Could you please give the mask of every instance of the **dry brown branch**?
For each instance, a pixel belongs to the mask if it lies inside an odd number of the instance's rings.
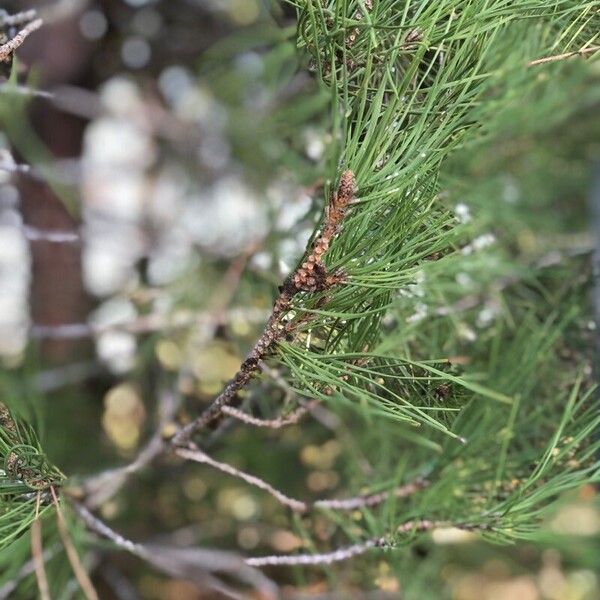
[[[87,600],[99,600],[99,597],[85,568],[82,563],[71,538],[54,487],[50,487],[51,492],[56,509],[56,514],[58,530],[68,558],[76,578]]]
[[[528,62],[528,67],[530,67],[542,64],[551,63],[571,58],[577,56],[582,56],[582,57],[595,52],[600,51],[600,46],[595,46],[593,47],[583,48],[579,50],[560,54],[546,57],[539,58]]]
[[[42,533],[41,522],[39,516],[39,512],[41,493],[37,492],[36,513],[35,519],[31,525],[30,530],[32,558],[37,585],[41,600],[51,600],[43,555]]]
[[[343,282],[343,275],[339,273],[328,273],[322,263],[323,257],[333,239],[337,234],[346,214],[348,208],[354,199],[356,185],[354,175],[351,171],[347,170],[341,176],[338,188],[331,196],[326,212],[326,217],[322,230],[313,243],[300,267],[290,275],[283,285],[280,293],[274,303],[271,314],[261,335],[235,375],[208,408],[198,417],[179,431],[172,440],[173,446],[184,446],[193,434],[221,416],[223,407],[232,404],[240,390],[246,386],[259,368],[259,364],[271,351],[276,342],[291,331],[282,324],[283,317],[291,310],[293,297],[302,292],[311,293],[328,289]]]
[[[29,35],[41,27],[43,22],[42,19],[35,19],[29,23],[12,38],[0,47],[0,61],[5,61],[9,59],[13,52],[21,46]]]

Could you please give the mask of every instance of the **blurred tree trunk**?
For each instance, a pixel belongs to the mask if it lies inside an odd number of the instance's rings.
[[[30,244],[32,260],[32,274],[30,296],[31,318],[34,325],[58,325],[86,320],[91,302],[83,287],[81,253],[81,244],[67,244],[33,240]],[[67,19],[46,25],[29,40],[20,54],[25,64],[37,64],[43,77],[39,84],[43,88],[51,88],[58,84],[78,83],[88,70],[92,47],[84,43],[78,31],[79,14],[74,14]],[[85,121],[58,110],[48,101],[41,99],[34,102],[31,109],[32,122],[38,135],[53,156],[59,159],[79,157]],[[69,214],[60,198],[43,182],[22,176],[19,184],[23,216],[26,224],[42,230],[74,231],[79,225],[77,219]],[[43,357],[52,362],[67,362],[84,353],[90,343],[85,340],[49,340],[42,344]]]

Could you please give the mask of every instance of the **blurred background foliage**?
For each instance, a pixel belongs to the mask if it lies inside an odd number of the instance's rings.
[[[269,313],[274,291],[299,258],[320,216],[332,137],[329,90],[318,84],[313,62],[296,49],[296,13],[292,5],[255,0],[106,0],[27,3],[44,11],[46,25],[22,47],[14,68],[23,87],[0,84],[0,277],[0,400],[35,425],[45,452],[64,473],[81,477],[132,460],[155,429],[161,394],[171,387],[190,399],[189,414],[197,414],[234,374]],[[315,418],[273,433],[240,427],[230,431],[218,457],[261,475],[295,498],[334,497],[401,478],[426,461],[444,477],[403,511],[450,515],[477,502],[477,478],[513,479],[514,489],[496,489],[494,502],[530,502],[510,495],[529,474],[506,458],[508,443],[533,460],[535,443],[552,439],[571,389],[592,387],[592,352],[595,329],[590,302],[591,247],[587,203],[593,164],[599,153],[600,63],[575,57],[559,71],[531,70],[533,94],[500,105],[487,138],[453,153],[440,172],[438,199],[462,227],[454,258],[429,261],[395,299],[383,322],[380,352],[410,357],[452,357],[452,373],[518,398],[535,398],[525,420],[518,421],[518,407],[461,413],[459,428],[480,462],[465,466],[456,441],[388,419],[374,420],[351,404],[326,405]],[[595,486],[587,485],[564,495],[543,518],[542,527],[499,546],[470,532],[440,528],[412,543],[327,568],[270,572],[288,597],[451,598],[459,600],[590,600],[600,597],[600,507]],[[101,517],[130,538],[233,549],[245,554],[289,553],[300,548],[335,547],[344,539],[397,524],[397,506],[340,517],[319,514],[290,518],[276,501],[218,472],[164,458],[129,481],[125,489],[99,507]],[[89,552],[101,598],[211,598],[186,581],[160,575],[124,553]],[[15,590],[6,587],[30,554],[27,534],[0,554],[0,597],[31,598],[37,591],[34,576],[25,577]],[[53,598],[78,597],[78,589],[58,547],[52,519],[43,529]],[[421,391],[450,411],[471,401],[470,390],[444,383]],[[248,392],[267,415],[286,398],[287,391],[261,381]],[[77,544],[88,548],[82,527],[73,519],[72,534]],[[9,13],[23,9],[20,2],[3,3]],[[484,423],[490,437],[473,435]],[[48,231],[64,233],[62,240],[49,239]],[[463,476],[470,486],[452,488]]]

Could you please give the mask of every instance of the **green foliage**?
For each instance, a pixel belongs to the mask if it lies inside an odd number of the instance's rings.
[[[426,478],[430,486],[408,498],[390,498],[381,506],[347,514],[324,511],[333,532],[325,541],[332,547],[383,535],[399,548],[413,543],[420,533],[397,528],[411,519],[429,519],[481,532],[485,540],[502,543],[524,540],[550,544],[554,534],[538,529],[568,493],[600,479],[598,428],[600,421],[590,367],[587,248],[576,239],[585,226],[584,194],[594,121],[591,115],[599,100],[595,57],[530,66],[533,59],[576,51],[595,44],[600,26],[596,2],[526,0],[358,1],[298,0],[297,50],[292,30],[263,26],[219,43],[208,56],[202,76],[227,110],[228,133],[236,159],[254,174],[265,161],[305,182],[325,174],[323,199],[326,206],[344,168],[355,172],[358,195],[324,259],[328,271],[345,273],[345,283],[319,293],[298,293],[288,318],[293,336],[279,343],[269,363],[280,368],[286,391],[320,401],[340,421],[326,429],[310,422],[290,434],[232,433],[215,449],[276,485],[294,487],[294,493],[309,495],[292,465],[303,445],[334,437],[341,450],[334,467],[341,475],[340,495],[390,489],[415,478]],[[35,517],[37,496],[62,480],[62,474],[47,462],[32,429],[2,411],[0,422],[0,547],[15,549],[10,577],[27,554],[22,534]],[[300,154],[299,132],[308,124],[328,130],[331,142],[322,161],[314,166]],[[281,414],[281,404],[272,382],[265,376],[246,393],[266,417]],[[248,273],[241,283],[238,302],[270,294],[273,284]],[[432,567],[399,560],[396,569],[417,591]],[[233,67],[239,51],[261,50],[265,66],[261,75]],[[266,97],[258,118],[248,109],[246,93],[259,79]],[[292,518],[295,533],[316,553],[312,520]],[[281,101],[304,64],[316,78]],[[189,279],[174,286],[187,307]],[[211,495],[221,489],[221,477],[207,475]],[[143,381],[155,363],[140,361],[138,376]],[[277,443],[281,452],[264,452],[264,442]],[[459,203],[470,207],[470,218],[460,218]],[[339,573],[326,567],[333,586]],[[274,508],[276,520],[290,523]],[[296,572],[300,584],[307,574]]]
[[[14,419],[5,405],[0,402],[0,550],[20,536],[36,517],[48,508],[48,501],[38,509],[39,500],[38,495],[47,492],[51,486],[58,484],[64,477],[60,471],[48,462],[41,449],[36,435],[32,428],[26,424]]]

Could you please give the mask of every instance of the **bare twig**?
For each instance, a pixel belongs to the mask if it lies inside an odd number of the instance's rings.
[[[393,548],[394,544],[387,537],[379,537],[338,549],[328,553],[314,554],[281,555],[247,558],[246,564],[256,567],[272,566],[325,565],[348,560],[356,556],[360,555],[373,548]],[[445,525],[445,523],[427,520],[410,520],[398,527],[397,533],[402,534],[427,531]]]
[[[13,52],[21,46],[29,35],[41,27],[43,22],[42,19],[35,19],[29,23],[12,38],[0,47],[0,61],[5,61],[10,57]]]
[[[276,555],[260,557],[248,558],[245,560],[246,564],[255,567],[275,566],[324,565],[330,564],[347,560],[364,553],[373,548],[382,548],[389,545],[384,537],[379,537],[339,549],[332,552],[319,554]]]
[[[175,453],[180,457],[200,463],[207,464],[223,472],[231,475],[267,492],[277,499],[282,504],[289,507],[296,512],[303,513],[308,510],[308,506],[305,502],[291,498],[287,496],[263,480],[257,477],[244,472],[226,463],[217,461],[201,451],[198,447],[194,446],[193,448],[176,448]]]
[[[0,86],[0,93],[14,94],[22,96],[27,96],[38,97],[46,99],[50,99],[53,97],[52,93],[45,90],[40,90],[28,87],[29,86],[14,85],[10,83],[6,83],[1,85]]]
[[[51,600],[43,555],[42,533],[41,522],[39,516],[39,512],[41,493],[38,491],[36,503],[36,516],[30,528],[31,542],[31,547],[33,563],[38,588],[41,600]]]
[[[255,417],[239,409],[229,406],[224,406],[222,410],[223,414],[232,417],[245,423],[251,425],[265,428],[278,429],[289,425],[298,423],[301,418],[309,412],[310,408],[317,405],[319,400],[312,400],[304,406],[299,407],[285,416],[281,416],[273,419],[263,419]]]
[[[241,557],[231,553],[209,549],[185,548],[152,544],[140,544],[127,539],[113,530],[81,504],[74,503],[75,510],[90,530],[114,543],[118,547],[146,561],[157,569],[170,575],[187,579],[200,585],[214,589],[231,598],[244,598],[210,573],[224,573],[254,587],[266,599],[273,599],[277,597],[277,586],[259,571],[246,564]]]
[[[188,460],[208,465],[243,481],[268,493],[278,500],[281,504],[290,508],[295,512],[305,513],[314,508],[319,509],[341,510],[343,511],[376,506],[384,502],[390,497],[403,498],[411,495],[427,486],[428,482],[422,478],[412,482],[398,487],[393,490],[368,495],[364,495],[343,499],[325,499],[312,502],[305,502],[288,496],[260,478],[240,470],[227,463],[217,461],[195,446],[192,448],[179,448],[174,451],[177,455]]]
[[[538,65],[543,64],[555,62],[571,58],[577,56],[585,56],[595,52],[600,51],[600,46],[595,46],[593,47],[583,48],[579,50],[560,54],[541,58],[533,60],[528,62],[529,67]]]
[[[36,10],[31,9],[12,15],[5,13],[4,14],[0,13],[0,25],[7,26],[15,26],[22,25],[29,22],[34,20],[37,16]]]
[[[70,563],[76,578],[87,600],[99,600],[98,595],[84,566],[83,565],[69,533],[54,487],[50,487],[51,492],[56,509],[56,516],[59,533],[67,554],[68,559]]]
[[[272,349],[275,343],[289,332],[282,324],[282,320],[291,307],[294,296],[301,292],[311,293],[324,290],[343,282],[343,277],[339,274],[329,274],[322,263],[322,259],[332,240],[338,232],[350,204],[354,199],[356,185],[354,175],[351,171],[345,171],[341,176],[338,189],[331,197],[322,231],[314,241],[306,259],[296,271],[289,276],[282,287],[263,332],[235,375],[211,404],[200,416],[180,430],[171,441],[174,446],[184,446],[193,434],[219,417],[223,407],[232,404],[238,392],[244,388],[259,368],[259,364]]]
[[[418,479],[413,482],[408,483],[391,490],[373,494],[365,495],[361,495],[344,499],[331,499],[314,501],[313,506],[317,508],[348,511],[369,507],[373,507],[383,503],[391,497],[401,498],[405,498],[412,495],[428,486],[429,482],[424,479]]]

